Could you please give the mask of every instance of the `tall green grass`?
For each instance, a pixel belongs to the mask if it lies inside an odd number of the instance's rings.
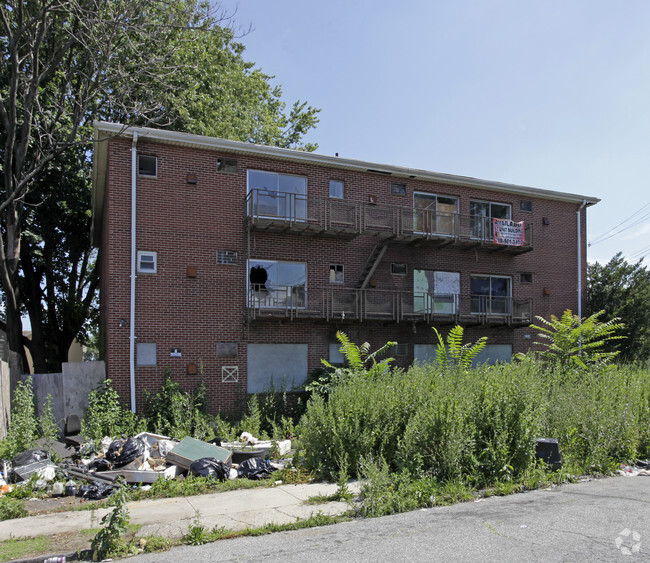
[[[628,366],[611,366],[592,371],[582,369],[553,367],[528,356],[514,363],[468,370],[436,365],[416,365],[407,371],[395,370],[378,376],[359,371],[350,380],[334,389],[328,398],[313,397],[299,426],[306,466],[334,479],[342,470],[359,475],[362,463],[382,459],[393,474],[403,472],[440,481],[458,481],[477,487],[521,478],[535,466],[534,441],[536,437],[558,437],[566,466],[574,472],[606,471],[621,462],[650,453],[650,376],[647,369]]]

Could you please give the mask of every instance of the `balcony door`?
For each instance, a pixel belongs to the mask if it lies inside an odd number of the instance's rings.
[[[420,193],[416,192],[414,195],[414,231],[420,233],[451,236],[455,234],[455,228],[457,215],[458,203],[457,198],[425,193]]]
[[[473,275],[471,278],[471,313],[476,314],[499,315],[506,315],[511,314],[511,278],[503,276],[481,275]]]
[[[301,221],[305,221],[307,217],[307,177],[291,175],[255,170],[248,170],[249,213],[256,217]]]
[[[450,314],[455,314],[460,290],[460,274],[456,272],[451,272],[420,270],[415,269],[413,276],[414,287],[413,300],[414,312],[419,313]]]

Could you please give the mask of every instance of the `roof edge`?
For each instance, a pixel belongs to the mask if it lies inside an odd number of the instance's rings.
[[[140,139],[148,139],[159,142],[185,145],[208,149],[235,152],[273,158],[274,157],[324,166],[333,166],[366,172],[373,172],[403,178],[411,178],[484,189],[508,193],[515,193],[545,199],[569,202],[591,206],[601,201],[599,198],[570,193],[513,184],[397,166],[381,164],[371,162],[325,155],[292,149],[274,147],[174,131],[170,130],[131,126],[99,121],[94,123],[95,133],[95,141],[112,136],[132,136],[135,131]]]

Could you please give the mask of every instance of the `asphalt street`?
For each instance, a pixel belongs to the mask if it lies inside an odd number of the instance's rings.
[[[620,561],[631,562],[650,561],[650,477],[637,476],[599,479],[502,497],[495,497],[448,507],[433,508],[374,519],[361,519],[332,526],[222,541],[195,547],[183,546],[167,552],[133,557],[128,561],[143,562],[258,561],[300,562],[425,560],[430,561],[585,561]]]

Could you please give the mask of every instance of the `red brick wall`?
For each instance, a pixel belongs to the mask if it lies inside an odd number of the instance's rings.
[[[140,137],[138,152],[158,156],[158,178],[137,178],[137,250],[157,251],[157,274],[138,274],[136,285],[136,341],[157,343],[157,366],[136,366],[137,404],[141,409],[145,390],[157,392],[166,368],[185,388],[193,388],[199,377],[185,374],[189,363],[203,366],[211,410],[228,409],[244,400],[246,389],[246,343],[309,343],[309,370],[318,367],[338,329],[346,331],[355,342],[369,341],[374,349],[390,339],[410,343],[410,357],[398,359],[402,366],[412,360],[413,344],[434,343],[434,333],[426,324],[366,322],[359,324],[313,320],[261,320],[246,324],[244,315],[248,249],[251,258],[307,262],[308,288],[328,285],[330,263],[344,263],[346,286],[354,287],[377,238],[364,235],[350,240],[296,235],[252,232],[249,241],[244,225],[244,201],[246,194],[246,171],[250,168],[307,176],[309,197],[329,195],[329,179],[345,181],[345,199],[367,201],[370,194],[380,203],[411,206],[414,190],[458,197],[460,214],[469,214],[470,198],[512,204],[512,218],[534,225],[534,251],[517,256],[481,249],[391,244],[375,274],[377,289],[413,290],[413,268],[461,272],[461,294],[469,295],[470,274],[480,273],[512,276],[513,298],[533,298],[535,316],[560,315],[567,307],[577,311],[577,258],[576,205],[542,199],[412,179],[397,180],[407,185],[407,197],[390,194],[390,177],[299,163],[157,144]],[[116,139],[109,141],[109,161],[101,255],[101,302],[108,372],[126,403],[129,399],[129,327],[119,327],[119,319],[129,320],[130,254],[131,140]],[[471,327],[465,331],[469,341],[486,334],[491,344],[512,344],[514,352],[526,350],[532,340],[523,338],[531,329]],[[237,174],[217,173],[216,157],[230,157],[238,159]],[[216,342],[238,342],[238,357],[216,357]],[[219,249],[238,251],[238,263],[234,266],[216,264],[216,254]],[[221,366],[239,366],[239,383],[221,383]],[[407,276],[393,276],[390,271],[391,262],[407,263]],[[519,201],[533,200],[533,213],[520,212]],[[533,284],[520,284],[520,272],[533,273]],[[169,357],[171,348],[182,348],[182,358]],[[197,175],[197,184],[187,183],[188,173]],[[187,268],[196,268],[196,277],[187,277]],[[585,233],[585,210],[581,219]],[[583,286],[586,278],[583,262]]]

